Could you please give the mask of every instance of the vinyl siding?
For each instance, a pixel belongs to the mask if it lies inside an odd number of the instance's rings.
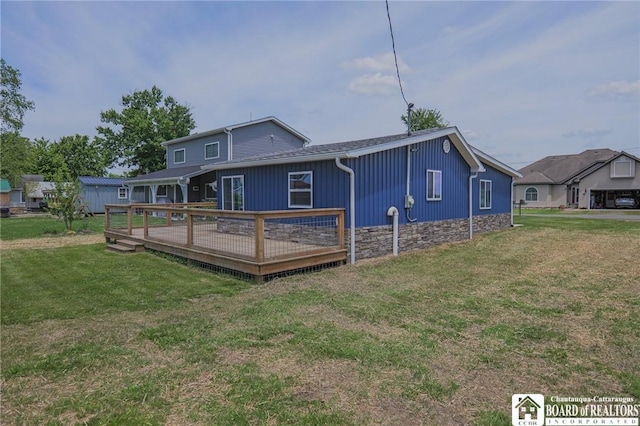
[[[214,135],[206,136],[185,142],[172,144],[167,146],[167,168],[181,167],[206,164],[212,164],[223,161],[227,161],[228,147],[227,135],[223,132]],[[205,144],[219,142],[219,158],[209,160],[205,160]],[[185,162],[176,164],[174,161],[174,152],[181,149],[185,149]]]
[[[81,196],[93,213],[105,213],[104,204],[129,204],[129,199],[118,199],[118,195],[119,187],[115,186],[107,186],[83,185],[81,189]]]
[[[232,156],[234,160],[261,154],[284,151],[302,147],[304,141],[295,136],[273,122],[269,121],[253,125],[239,128],[232,130],[233,140]],[[273,135],[273,140],[270,136]]]

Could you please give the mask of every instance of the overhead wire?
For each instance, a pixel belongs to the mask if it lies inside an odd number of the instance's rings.
[[[401,94],[404,101],[408,107],[409,103],[406,99],[401,81],[398,63],[396,51],[395,46],[395,42],[390,14],[389,8],[389,4],[388,0],[385,0],[386,6],[387,15],[389,24],[391,39],[396,71],[399,85]]]

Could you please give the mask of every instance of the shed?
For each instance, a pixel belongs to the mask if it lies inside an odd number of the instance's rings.
[[[119,178],[97,177],[82,176],[78,178],[81,188],[81,198],[90,212],[95,213],[105,213],[105,204],[125,204],[129,203],[129,188],[124,185],[124,178]]]
[[[11,188],[10,184],[7,179],[0,179],[0,215],[3,217],[8,217],[10,214],[10,209],[9,211]]]

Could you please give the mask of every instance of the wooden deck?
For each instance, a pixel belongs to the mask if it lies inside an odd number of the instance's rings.
[[[148,249],[169,254],[204,264],[252,275],[258,282],[268,276],[294,270],[305,269],[327,264],[344,263],[347,257],[344,241],[344,209],[320,209],[300,211],[256,212],[233,212],[185,206],[139,204],[124,206],[107,206],[105,236],[108,242],[115,243],[120,239],[140,242]]]

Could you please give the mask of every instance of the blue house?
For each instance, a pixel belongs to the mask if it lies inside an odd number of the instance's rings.
[[[217,185],[215,174],[204,166],[262,154],[300,148],[310,143],[307,137],[278,119],[271,116],[260,119],[218,128],[165,142],[167,165],[166,169],[138,176],[127,180],[126,184],[130,189],[129,201],[158,203],[165,202],[194,202],[215,200],[217,196]]]
[[[81,197],[84,204],[88,207],[88,211],[95,213],[105,213],[104,204],[127,204],[129,201],[129,188],[124,185],[124,179],[120,178],[90,177],[88,176],[81,176],[78,178],[81,188]]]
[[[204,165],[200,173],[216,173],[209,179],[217,181],[221,190],[216,194],[220,209],[254,211],[345,207],[347,236],[351,261],[433,246],[437,244],[471,238],[474,232],[483,232],[506,228],[512,225],[512,187],[514,178],[521,174],[507,165],[469,145],[456,127],[389,136],[332,144],[308,146]]]

